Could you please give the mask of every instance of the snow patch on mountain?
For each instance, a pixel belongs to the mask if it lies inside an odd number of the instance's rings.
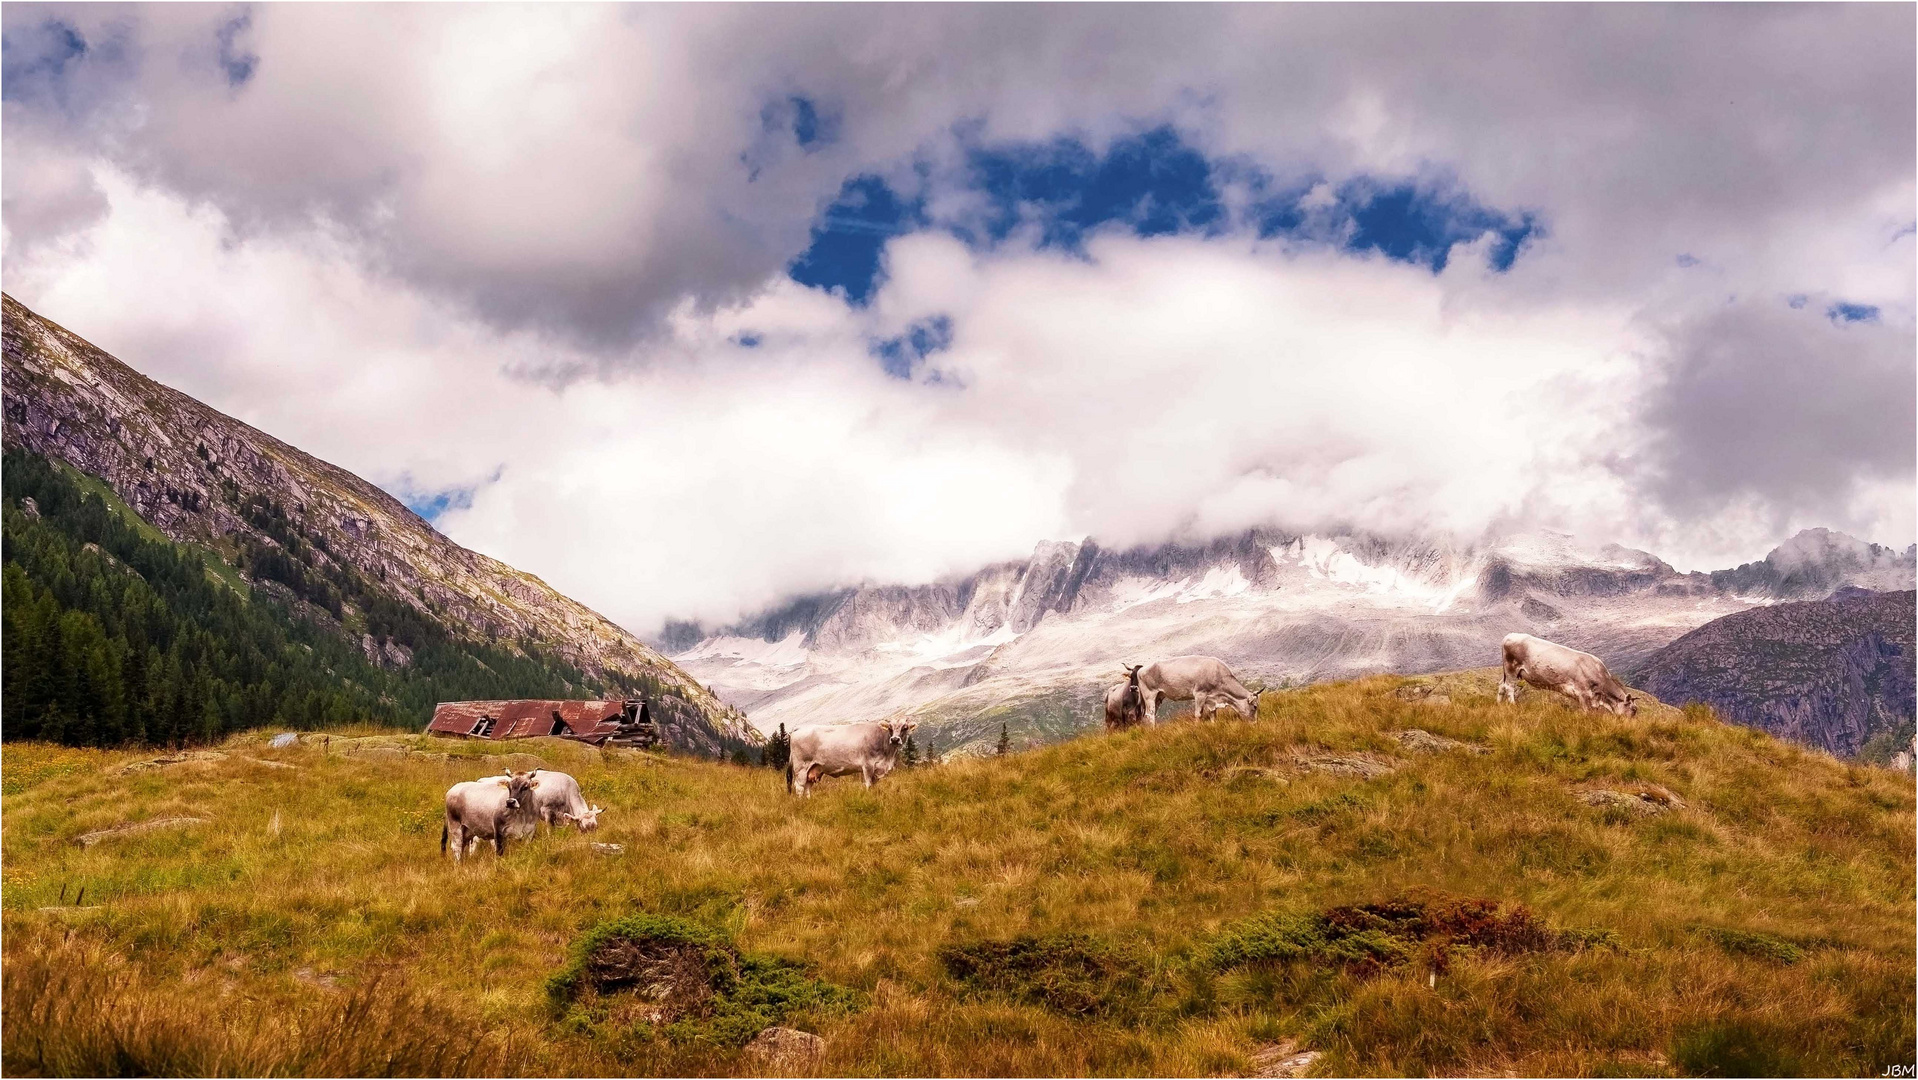
[[[921,741],[937,752],[995,737],[1001,721],[1043,739],[1097,725],[1097,704],[1121,665],[1194,652],[1218,656],[1254,682],[1306,681],[1390,670],[1410,673],[1494,664],[1504,633],[1535,632],[1627,666],[1710,620],[1786,595],[1828,594],[1839,587],[1912,588],[1918,548],[1903,554],[1836,534],[1800,534],[1763,562],[1712,574],[1682,574],[1650,553],[1613,545],[1591,548],[1560,532],[1517,533],[1471,548],[1421,540],[1254,530],[1197,547],[1174,545],[1108,551],[1092,540],[1041,543],[1029,561],[994,565],[962,579],[917,586],[869,586],[800,599],[707,638],[675,658],[762,727],[911,715],[923,722]]]

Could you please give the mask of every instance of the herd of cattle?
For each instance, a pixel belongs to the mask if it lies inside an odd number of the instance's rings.
[[[596,828],[602,808],[587,804],[575,779],[568,774],[540,769],[455,784],[446,794],[441,853],[451,850],[456,862],[478,842],[489,839],[503,856],[507,839],[530,839],[542,821],[554,830],[568,823],[586,832]],[[1250,691],[1220,659],[1190,655],[1144,665],[1125,665],[1126,681],[1111,688],[1105,699],[1105,724],[1110,731],[1156,721],[1160,701],[1192,701],[1194,718],[1211,719],[1220,707],[1230,707],[1248,719],[1256,718],[1261,691]],[[1529,635],[1514,632],[1501,644],[1502,673],[1496,700],[1516,702],[1519,681],[1568,696],[1585,709],[1636,717],[1636,698],[1595,656]],[[792,734],[785,783],[792,794],[808,797],[821,777],[860,774],[869,789],[892,771],[915,723],[908,721],[805,727]]]

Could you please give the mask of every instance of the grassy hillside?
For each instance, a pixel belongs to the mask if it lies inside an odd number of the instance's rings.
[[[1823,756],[1693,713],[1653,710],[1635,720],[1577,714],[1540,695],[1500,709],[1481,675],[1412,701],[1393,677],[1268,695],[1258,722],[1183,723],[897,774],[873,791],[830,779],[809,803],[789,800],[770,770],[556,747],[538,749],[609,809],[597,834],[558,833],[456,866],[438,854],[440,796],[450,782],[491,772],[500,749],[398,737],[273,751],[257,740],[226,743],[226,756],[127,770],[132,754],[9,743],[4,756],[4,1067],[9,1073],[750,1073],[763,1068],[734,1047],[771,1016],[827,1037],[820,1074],[1234,1074],[1275,1043],[1319,1050],[1318,1074],[1871,1075],[1914,1059],[1914,794],[1908,777]],[[641,956],[677,941],[730,981],[702,1000],[580,988],[611,961],[576,951],[587,937]],[[81,835],[130,822],[183,817],[207,819],[83,843]],[[1414,727],[1472,745],[1414,752],[1393,734]]]

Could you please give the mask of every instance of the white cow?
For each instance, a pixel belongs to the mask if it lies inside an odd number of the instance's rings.
[[[869,789],[892,770],[909,734],[918,724],[910,721],[805,727],[792,733],[786,779],[792,794],[810,796],[813,787],[823,775],[839,776],[860,773]]]
[[[532,772],[510,772],[506,775],[455,784],[446,792],[441,854],[451,849],[455,862],[459,862],[472,844],[485,839],[493,840],[497,855],[503,856],[506,839],[527,839],[534,835],[539,819],[535,803],[540,782]]]
[[[1503,670],[1496,700],[1516,703],[1520,679],[1539,689],[1555,691],[1573,698],[1583,709],[1608,711],[1621,716],[1637,716],[1636,697],[1606,667],[1596,656],[1523,633],[1512,633],[1503,638],[1501,650]]]
[[[1139,672],[1138,681],[1144,695],[1145,716],[1155,722],[1160,701],[1194,701],[1194,717],[1203,720],[1222,706],[1232,707],[1248,719],[1256,718],[1260,691],[1254,692],[1247,689],[1223,662],[1213,657],[1198,655],[1186,655],[1148,665]]]

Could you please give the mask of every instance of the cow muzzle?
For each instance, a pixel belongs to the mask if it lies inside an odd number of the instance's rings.
[[[506,808],[510,810],[515,810],[519,808],[519,800],[510,797],[506,802]]]

